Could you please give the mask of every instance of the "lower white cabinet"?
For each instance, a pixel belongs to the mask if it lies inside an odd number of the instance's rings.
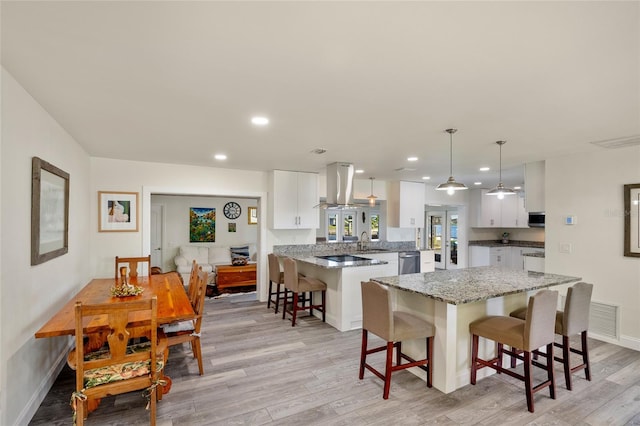
[[[435,252],[432,250],[424,250],[420,252],[420,273],[431,272],[435,271]]]
[[[503,246],[505,247],[495,246],[491,247],[487,246],[469,246],[469,267],[482,266],[495,266],[506,267],[520,270],[525,269],[525,261],[529,259],[540,259],[522,255],[525,253],[535,253],[539,252],[544,253],[544,249],[531,248],[515,246]]]

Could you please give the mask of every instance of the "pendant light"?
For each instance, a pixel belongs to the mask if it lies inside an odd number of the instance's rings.
[[[370,206],[373,207],[375,206],[377,197],[374,195],[373,194],[373,180],[375,179],[374,177],[370,177],[371,185],[371,195],[367,197]]]
[[[516,191],[503,185],[501,175],[501,153],[502,147],[507,141],[497,141],[496,144],[498,144],[500,148],[500,153],[499,182],[497,186],[493,189],[487,192],[487,195],[496,195],[499,199],[503,199],[505,195],[511,195],[516,194]]]
[[[447,182],[440,184],[435,190],[446,190],[449,195],[453,195],[455,191],[460,190],[466,190],[467,188],[464,184],[456,182],[453,176],[452,167],[452,136],[458,129],[447,129],[445,130],[450,136],[450,176]]]

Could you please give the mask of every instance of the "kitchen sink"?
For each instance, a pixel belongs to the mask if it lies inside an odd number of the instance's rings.
[[[333,255],[319,256],[315,256],[318,258],[336,262],[344,262],[365,261],[369,261],[372,259],[362,258],[364,257],[355,256],[347,254],[344,254],[340,255]]]

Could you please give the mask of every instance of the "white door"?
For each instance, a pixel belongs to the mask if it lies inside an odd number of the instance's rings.
[[[151,214],[150,223],[151,227],[150,231],[151,247],[151,265],[163,268],[162,242],[163,236],[162,229],[163,231],[163,206],[159,205],[153,205],[151,208]]]
[[[427,235],[428,243],[427,247],[434,250],[434,261],[436,269],[458,269],[458,215],[457,210],[449,210],[447,211],[432,211],[427,213]]]
[[[458,269],[458,215],[457,210],[446,212],[446,221],[445,234],[446,238],[445,251],[445,269]]]
[[[426,228],[428,242],[426,246],[434,251],[434,261],[436,269],[445,269],[444,232],[445,212],[428,212],[427,215],[427,230]]]

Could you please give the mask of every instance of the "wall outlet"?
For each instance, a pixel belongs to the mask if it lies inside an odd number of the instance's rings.
[[[568,243],[564,243],[559,245],[559,252],[562,253],[571,253],[572,251],[572,244]]]

